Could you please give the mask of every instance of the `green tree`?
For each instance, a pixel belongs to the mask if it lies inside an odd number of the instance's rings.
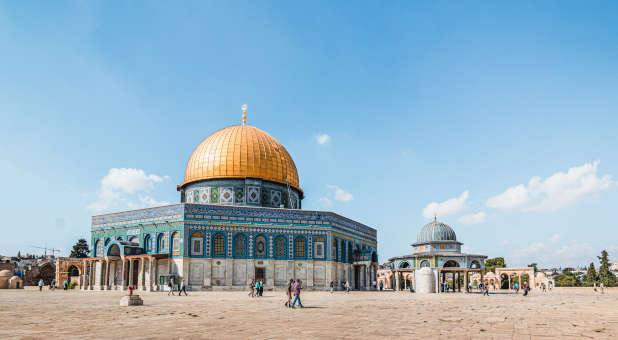
[[[537,267],[537,263],[532,263],[527,266],[529,267],[533,267],[534,269],[535,274],[538,270]]]
[[[589,266],[586,274],[585,279],[586,284],[591,286],[592,285],[596,282],[598,278],[596,270],[593,262],[591,262]]]
[[[598,258],[600,261],[600,266],[598,274],[599,280],[601,282],[608,287],[616,285],[616,277],[610,270],[610,265],[607,251],[603,250]]]
[[[77,258],[84,258],[88,257],[88,245],[86,240],[82,238],[78,240],[76,244],[74,245],[72,250],[70,254],[70,257]]]
[[[495,257],[497,258],[487,259],[485,262],[486,272],[495,272],[495,268],[502,268],[506,267],[506,265],[503,257]]]
[[[557,287],[568,287],[579,286],[580,284],[576,276],[571,272],[566,272],[568,273],[557,275],[554,279],[555,283]]]

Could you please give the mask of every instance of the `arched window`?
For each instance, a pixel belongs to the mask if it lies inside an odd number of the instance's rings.
[[[96,254],[95,252],[96,257],[100,257],[104,256],[104,245],[102,241],[101,240],[97,240],[96,243]]]
[[[304,258],[305,256],[305,245],[306,243],[304,237],[300,236],[295,239],[294,246],[294,252],[295,258]]]
[[[275,242],[276,248],[276,254],[275,254],[277,258],[281,258],[286,257],[286,241],[284,237],[282,236],[278,236]]]
[[[172,254],[175,255],[179,255],[180,251],[180,236],[178,232],[174,232],[171,236],[172,240],[171,242],[172,246]]]
[[[106,238],[104,244],[106,246],[110,243],[111,239],[110,238]]]
[[[203,254],[203,246],[202,248],[203,242],[203,234],[200,232],[193,232],[191,236],[191,255],[199,256]]]
[[[158,235],[157,244],[158,249],[157,249],[159,253],[162,252],[166,251],[166,249],[165,238],[163,234]]]
[[[407,268],[411,267],[410,266],[409,262],[405,261],[403,262],[401,262],[399,266],[399,268],[403,269]]]
[[[256,236],[255,247],[255,256],[258,257],[265,257],[266,255],[266,240],[264,236],[258,236],[257,238]]]
[[[427,260],[422,260],[420,263],[420,268],[429,267],[430,267],[430,262]]]
[[[241,234],[239,234],[235,236],[234,241],[234,256],[245,256],[246,254],[246,239],[245,235]]]
[[[323,237],[316,237],[314,240],[313,251],[314,249],[314,258],[319,258],[317,259],[324,258],[325,256],[325,250],[324,252],[325,246],[324,247],[325,241]]]
[[[217,234],[213,239],[213,252],[214,256],[224,256],[225,254],[225,239],[223,235],[221,234]]]
[[[476,269],[480,268],[480,263],[478,261],[474,260],[471,263],[470,268],[472,269]]]
[[[148,253],[152,252],[152,240],[150,236],[151,235],[146,235],[144,239],[144,250]]]
[[[118,241],[123,241],[123,240],[122,236],[119,236],[115,239]]]
[[[136,236],[134,236],[128,239],[130,240],[127,241],[134,243],[139,243],[139,242]]]

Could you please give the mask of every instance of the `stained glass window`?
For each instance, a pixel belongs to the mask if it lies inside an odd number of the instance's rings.
[[[225,255],[225,240],[223,235],[219,234],[218,234],[214,237],[213,242],[213,246],[214,256],[221,256]]]
[[[306,257],[305,256],[305,239],[302,237],[297,237],[295,241],[295,257],[300,258]]]
[[[242,234],[240,234],[235,237],[234,242],[234,255],[237,256],[245,256],[246,252],[246,237]]]

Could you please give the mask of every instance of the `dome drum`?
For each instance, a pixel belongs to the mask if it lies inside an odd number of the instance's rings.
[[[231,205],[240,206],[259,206],[277,208],[301,209],[301,193],[295,188],[273,182],[247,178],[248,179],[226,179],[206,180],[190,184],[184,187],[181,191],[181,202],[185,203],[202,204]]]

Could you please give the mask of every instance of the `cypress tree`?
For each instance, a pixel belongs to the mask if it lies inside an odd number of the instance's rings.
[[[607,251],[603,250],[598,258],[600,260],[599,277],[599,281],[603,283],[607,287],[616,286],[616,277],[610,270],[610,265]]]

